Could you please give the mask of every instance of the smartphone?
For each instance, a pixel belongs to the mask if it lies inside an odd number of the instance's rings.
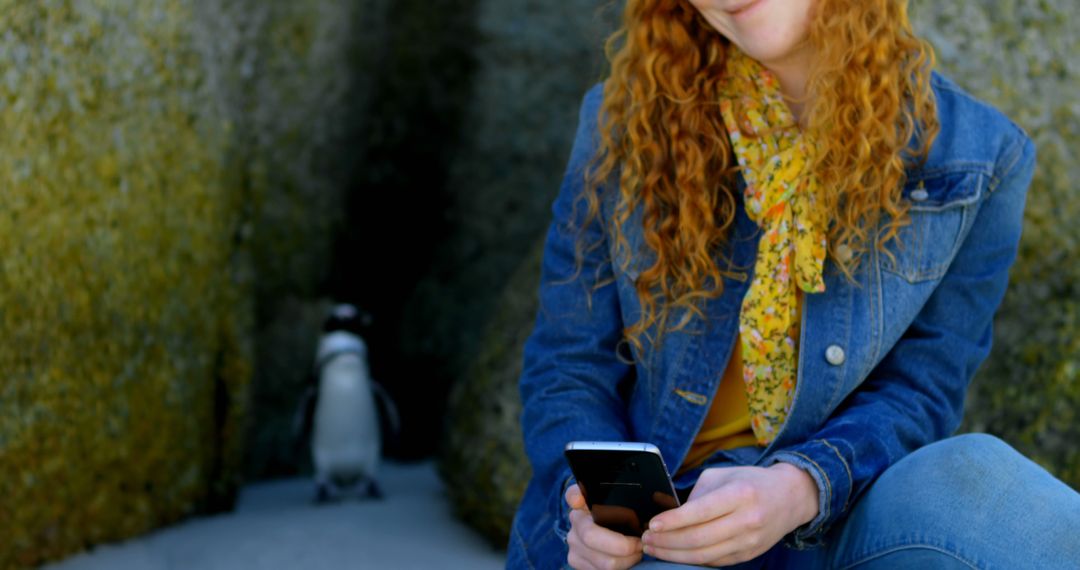
[[[641,536],[652,517],[666,510],[678,507],[681,503],[659,449],[655,445],[645,442],[571,441],[564,448],[565,455],[595,523],[628,536]]]

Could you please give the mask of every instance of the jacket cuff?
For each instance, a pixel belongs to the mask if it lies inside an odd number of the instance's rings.
[[[819,492],[819,511],[815,518],[791,531],[783,540],[784,544],[792,549],[803,550],[817,547],[825,544],[824,537],[834,523],[847,512],[850,494],[853,484],[851,471],[846,461],[834,445],[823,439],[815,439],[772,453],[763,461],[762,466],[766,467],[780,461],[792,464],[808,472],[817,484]]]
[[[564,545],[568,545],[567,538],[570,528],[570,523],[569,516],[571,509],[565,499],[565,495],[567,488],[577,482],[568,466],[563,471],[564,476],[562,485],[557,497],[558,506],[554,512],[557,514],[553,523],[554,531]]]

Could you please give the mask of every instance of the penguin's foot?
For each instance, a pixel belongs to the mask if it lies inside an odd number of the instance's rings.
[[[385,499],[385,496],[381,489],[378,485],[375,479],[369,479],[368,484],[367,497],[381,500]]]
[[[326,504],[335,500],[337,493],[334,492],[330,484],[322,482],[316,483],[316,491],[312,501],[316,505]]]

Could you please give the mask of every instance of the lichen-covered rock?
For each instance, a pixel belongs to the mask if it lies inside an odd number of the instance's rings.
[[[273,319],[260,328],[256,349],[257,375],[251,394],[251,427],[247,439],[246,472],[252,477],[271,477],[310,471],[310,449],[306,441],[297,441],[293,423],[301,397],[310,382],[314,356],[323,322],[333,303],[330,299],[308,299],[296,297],[287,297],[276,301]]]
[[[446,410],[446,429],[440,445],[439,468],[456,511],[497,546],[504,547],[514,511],[531,473],[521,447],[517,385],[522,345],[535,317],[535,284],[539,277],[539,256],[535,240],[550,220],[551,204],[566,166],[582,96],[603,71],[602,43],[616,16],[605,1],[557,2],[542,0],[475,1],[477,43],[471,54],[476,63],[471,97],[465,110],[461,144],[447,175],[447,189],[454,201],[447,215],[454,230],[405,307],[401,351],[405,354],[432,356],[447,364],[442,376],[456,379]],[[477,294],[481,291],[501,291],[502,295]]]
[[[998,435],[1076,489],[1080,489],[1080,386],[1080,227],[1074,222],[1080,214],[1080,203],[1075,198],[1080,165],[1075,159],[1075,149],[1080,147],[1080,60],[1080,36],[1075,32],[1080,19],[1071,0],[998,0],[987,3],[945,3],[917,0],[912,3],[916,29],[934,43],[942,68],[966,89],[1003,110],[1032,136],[1037,146],[1037,168],[1025,209],[1024,231],[1017,260],[1010,276],[1010,285],[997,316],[991,353],[973,382],[961,431],[985,431]]]
[[[108,8],[89,2],[2,2],[6,30],[0,37],[0,125],[0,180],[4,180],[4,207],[0,212],[0,329],[5,340],[0,347],[0,402],[1,493],[5,531],[0,534],[0,565],[33,564],[97,542],[129,536],[201,509],[228,506],[235,491],[251,358],[250,271],[235,233],[244,218],[237,164],[231,161],[233,123],[209,108],[201,54],[189,32],[194,17],[182,1],[113,2]]]
[[[258,350],[252,386],[253,404],[244,473],[253,478],[295,474],[298,466],[290,448],[292,410],[303,392],[322,318],[310,312],[326,305],[320,287],[330,275],[334,260],[334,240],[343,228],[347,189],[357,164],[355,141],[368,125],[363,114],[371,97],[374,72],[380,54],[388,0],[236,1],[217,0],[217,6],[208,12],[224,35],[232,28],[244,30],[244,45],[232,50],[231,79],[241,83],[225,92],[238,94],[237,107],[231,114],[244,122],[245,181],[251,216],[252,254],[257,280],[254,285]],[[305,305],[300,319],[286,332],[286,315],[298,317],[298,305]]]
[[[602,2],[555,2],[535,0],[476,1],[476,44],[471,54],[477,68],[464,114],[461,141],[447,174],[447,190],[454,198],[447,216],[455,232],[444,244],[406,307],[402,352],[434,354],[449,361],[448,373],[461,373],[476,347],[484,316],[491,310],[492,295],[477,295],[477,291],[500,290],[541,227],[569,151],[582,94],[601,72],[602,13],[596,13]]]
[[[452,231],[440,246],[405,306],[399,339],[403,359],[428,358],[441,364],[427,375],[437,378],[460,378],[477,350],[483,322],[493,309],[494,296],[476,292],[502,290],[506,281],[550,216],[550,205],[566,164],[582,95],[603,71],[602,43],[612,19],[601,0],[578,2],[554,2],[543,0],[473,1],[476,40],[467,55],[476,67],[463,113],[460,140],[446,174],[445,185],[451,202],[444,217]],[[427,438],[428,428],[418,432],[419,438]]]
[[[449,215],[456,234],[441,252],[429,277],[422,281],[405,317],[438,340],[441,355],[450,358],[452,372],[459,374],[477,349],[478,332],[491,309],[492,296],[476,295],[476,291],[501,289],[538,232],[542,231],[569,152],[582,95],[603,71],[602,42],[611,25],[611,11],[602,11],[603,1],[557,2],[534,0],[480,2],[477,16],[479,40],[475,53],[478,69],[471,100],[465,112],[462,147],[448,174],[448,187],[456,199]],[[456,281],[448,286],[437,278],[452,266]],[[433,324],[428,316],[436,306],[438,317]]]
[[[1009,290],[996,320],[993,351],[973,382],[962,431],[985,431],[997,434],[1076,489],[1080,487],[1080,426],[1076,411],[1080,406],[1080,227],[1071,221],[1080,215],[1080,202],[1073,199],[1074,181],[1080,179],[1080,164],[1070,159],[1069,149],[1080,147],[1080,62],[1072,55],[1080,51],[1080,37],[1073,33],[1077,17],[1069,1],[1003,0],[987,3],[938,3],[915,0],[912,7],[916,31],[931,40],[939,55],[939,68],[975,95],[996,105],[1034,136],[1039,149],[1038,168],[1027,202],[1024,234]],[[486,334],[480,337],[480,349],[452,391],[440,468],[459,514],[495,543],[504,545],[514,511],[530,472],[520,439],[520,403],[516,389],[520,374],[521,346],[535,316],[535,287],[539,274],[541,230],[528,224],[535,244],[492,312]],[[558,182],[553,179],[536,188],[543,176],[525,182],[500,167],[486,177],[471,177],[514,195],[547,196],[547,207]],[[475,236],[498,234],[497,216],[489,212],[475,222]],[[491,103],[493,122],[521,101],[506,96]],[[515,165],[515,146],[504,142],[501,150],[490,144],[500,163]],[[551,221],[548,209],[528,209],[539,220]],[[570,119],[551,120],[569,138]],[[538,101],[523,115],[544,115]],[[470,237],[478,250],[485,241]],[[563,109],[569,99],[555,103]],[[508,81],[508,92],[517,84]],[[561,174],[561,163],[552,172]]]
[[[539,280],[543,243],[542,239],[519,265],[498,299],[495,312],[486,324],[481,339],[481,349],[466,372],[466,380],[455,383],[450,393],[437,465],[440,476],[445,482],[457,515],[476,529],[496,547],[505,547],[514,513],[531,475],[531,468],[524,456],[520,425],[520,399],[518,385],[521,369],[523,346],[532,329],[537,309],[536,284]]]
[[[276,339],[276,300],[290,294],[310,295],[328,258],[351,157],[340,146],[354,120],[346,112],[364,94],[348,63],[378,37],[356,32],[386,0],[346,3],[333,0],[210,2],[185,0],[37,1],[0,0],[0,133],[0,173],[5,195],[0,217],[0,399],[0,567],[36,564],[94,544],[130,536],[190,514],[229,508],[240,480],[257,323],[268,323],[269,336]]]

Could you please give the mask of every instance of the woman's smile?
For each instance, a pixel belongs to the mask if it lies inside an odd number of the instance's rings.
[[[771,68],[782,67],[804,68],[809,64],[810,50],[806,43],[811,17],[811,9],[819,0],[688,0],[714,29],[751,56]]]
[[[757,12],[757,8],[766,2],[766,0],[748,0],[728,9],[725,9],[733,18],[742,19],[749,15]]]

